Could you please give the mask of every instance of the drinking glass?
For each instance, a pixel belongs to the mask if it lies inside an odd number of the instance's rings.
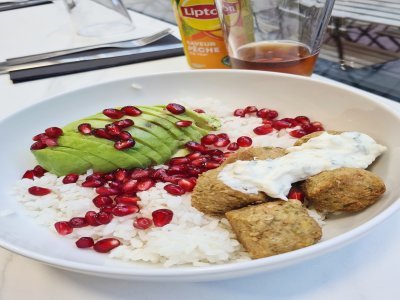
[[[108,37],[129,32],[134,29],[134,26],[130,16],[121,0],[64,0],[65,3],[72,19],[76,30],[79,35],[90,37]]]
[[[327,26],[335,0],[215,0],[222,25],[226,44],[232,67],[238,69],[250,69],[289,73],[307,76],[311,75],[319,52],[325,30]]]

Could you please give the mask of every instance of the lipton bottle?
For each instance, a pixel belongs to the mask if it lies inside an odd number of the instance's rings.
[[[186,57],[189,64],[192,68],[202,68],[215,69],[230,68],[228,56],[224,41],[220,22],[214,0],[172,0],[173,8],[180,31]]]

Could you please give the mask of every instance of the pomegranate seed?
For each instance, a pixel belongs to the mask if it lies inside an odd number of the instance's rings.
[[[134,106],[126,106],[122,108],[121,111],[127,115],[132,116],[137,116],[142,114],[142,111],[138,108]]]
[[[73,217],[75,218],[71,218],[69,222],[70,227],[75,228],[79,228],[83,227],[88,226],[88,224],[85,218],[79,217]]]
[[[51,193],[51,190],[49,189],[36,186],[33,186],[29,188],[28,191],[31,195],[38,196],[43,196]]]
[[[225,147],[229,145],[230,144],[230,140],[228,139],[223,138],[219,137],[215,143],[214,141],[214,146],[217,147]]]
[[[207,135],[202,137],[201,140],[201,144],[206,145],[211,145],[217,141],[218,139],[217,135],[213,134],[209,134]]]
[[[127,141],[132,139],[132,135],[127,131],[123,131],[118,135],[119,139],[120,139],[124,141]]]
[[[192,161],[191,161],[190,165],[197,167],[200,167],[204,165],[204,163],[208,161],[208,159],[204,157],[199,157],[201,158],[196,159]]]
[[[245,110],[243,109],[236,109],[233,113],[234,116],[241,117],[245,117]]]
[[[258,109],[254,106],[247,106],[245,109],[245,113],[247,114],[256,113],[258,112]]]
[[[221,133],[216,135],[218,136],[216,137],[226,139],[230,139],[228,135],[229,134],[223,133]]]
[[[179,185],[171,184],[166,184],[168,185],[164,186],[164,190],[168,192],[169,194],[177,196],[185,194],[186,191],[180,186]]]
[[[45,130],[45,133],[48,137],[53,138],[57,138],[63,134],[63,130],[61,128],[57,127],[50,127]]]
[[[192,192],[195,186],[196,182],[194,179],[194,181],[192,180],[183,178],[178,181],[178,185],[187,192]]]
[[[190,166],[189,168],[188,166],[187,173],[190,174],[192,176],[197,176],[203,172],[204,171],[200,168],[192,166]]]
[[[256,112],[257,117],[262,118],[267,118],[268,114],[268,112],[271,110],[264,108],[261,109]]]
[[[73,174],[69,174],[64,177],[62,181],[64,185],[65,184],[69,184],[76,183],[79,178],[79,175],[77,174],[71,173]]]
[[[101,208],[100,207],[100,212],[105,212],[111,214],[112,214],[112,211],[115,206],[114,203],[113,205],[105,206]]]
[[[304,116],[298,116],[296,117],[295,118],[295,119],[298,123],[303,124],[310,124],[310,119],[308,117]]]
[[[86,179],[87,181],[92,180],[103,180],[103,174],[96,172],[86,177]]]
[[[139,191],[145,191],[153,187],[155,184],[154,180],[150,179],[146,179],[138,182],[137,189]]]
[[[130,119],[122,119],[124,120],[119,120],[112,123],[121,128],[127,128],[134,125],[134,121]]]
[[[100,180],[95,180],[95,179],[93,180],[88,180],[84,181],[81,185],[83,187],[93,188],[97,188],[103,186],[104,182]]]
[[[133,225],[135,228],[144,230],[150,228],[152,224],[152,220],[148,218],[142,217],[138,218],[136,218],[133,223]]]
[[[194,111],[200,114],[200,113],[204,113],[206,112],[202,109],[194,109]]]
[[[224,158],[226,158],[230,156],[233,152],[224,152],[224,155],[223,153]]]
[[[170,223],[173,217],[173,213],[171,210],[167,209],[159,209],[152,212],[152,214],[153,222],[156,227],[162,227]]]
[[[210,162],[206,162],[204,165],[205,168],[208,169],[214,169],[219,167],[220,165],[220,163],[214,162],[208,161]]]
[[[114,179],[114,174],[112,173],[108,173],[103,175],[104,180],[109,181],[115,180]]]
[[[187,168],[187,166],[185,165],[173,165],[175,166],[170,166],[167,172],[169,174],[167,175],[181,174],[186,172]]]
[[[94,240],[90,237],[80,237],[75,243],[78,248],[89,248],[93,246],[94,244]]]
[[[269,110],[266,116],[266,118],[272,120],[278,117],[278,112],[274,110]]]
[[[214,156],[210,158],[213,159],[211,160],[220,164],[226,159],[222,156]],[[237,147],[240,147],[236,144],[238,143],[233,143],[237,145]]]
[[[202,153],[200,152],[194,152],[192,153],[187,155],[186,157],[190,160],[194,160],[202,156]]]
[[[235,151],[239,149],[239,145],[235,142],[231,142],[233,143],[230,143],[228,147],[226,148],[231,151]]]
[[[252,144],[252,139],[249,137],[246,136],[242,136],[237,139],[237,144],[241,147],[250,147]]]
[[[277,120],[273,122],[272,127],[277,130],[286,129],[284,128],[289,128],[291,127],[291,123],[283,120]]]
[[[116,196],[114,200],[119,204],[128,205],[136,205],[137,207],[137,202],[140,201],[140,198],[131,196]]]
[[[109,188],[115,189],[119,191],[120,190],[121,190],[122,186],[123,185],[119,182],[112,181],[114,182],[109,182],[108,184]]]
[[[171,103],[166,106],[166,109],[173,114],[177,115],[182,114],[186,111],[185,107],[179,104],[173,103]]]
[[[94,129],[92,130],[92,134],[96,137],[106,139],[112,140],[113,138],[105,129],[101,128],[99,129]]]
[[[192,121],[186,120],[182,120],[178,121],[174,124],[178,127],[188,127],[192,125]]]
[[[118,141],[114,143],[114,148],[118,150],[122,150],[134,147],[135,144],[135,140],[131,139],[127,139],[129,140],[124,140]]]
[[[288,133],[293,137],[298,138],[300,138],[306,135],[307,133],[306,131],[302,129],[297,129],[299,130],[294,130]]]
[[[312,133],[314,131],[314,127],[310,124],[302,124],[301,127],[307,134]]]
[[[34,141],[42,141],[43,139],[47,139],[48,137],[45,133],[41,133],[36,135],[31,139]]]
[[[186,148],[187,148],[192,151],[198,151],[202,152],[206,151],[206,148],[202,145],[199,143],[192,141],[190,141],[185,144]]]
[[[29,179],[33,180],[34,178],[34,172],[33,170],[29,170],[25,172],[22,177],[24,179]]]
[[[265,135],[270,133],[274,130],[271,126],[265,125],[261,125],[263,126],[259,126],[253,129],[253,132],[258,135]]]
[[[98,224],[103,225],[109,224],[112,220],[113,218],[113,214],[111,212],[101,211],[98,213],[94,215],[95,219]],[[113,207],[111,210],[112,210],[115,208]]]
[[[87,211],[85,215],[85,219],[89,225],[93,226],[97,226],[102,225],[97,221],[96,217],[97,213],[94,211]]]
[[[284,121],[290,123],[290,128],[291,128],[295,127],[299,125],[297,121],[295,119],[291,118],[284,118],[279,121]]]
[[[212,150],[208,150],[207,153],[208,155],[213,156],[222,156],[224,154],[221,150],[217,149],[210,149]]]
[[[36,165],[33,169],[34,175],[39,178],[43,176],[44,174],[48,172],[48,171],[39,165]]]
[[[59,146],[58,145],[57,139],[52,138],[48,138],[44,140],[43,141],[44,144],[45,142],[46,146],[51,147]]]
[[[143,179],[141,178],[149,177],[150,175],[150,171],[145,169],[134,169],[131,174],[131,178],[134,179]]]
[[[324,128],[322,127],[314,127],[313,125],[313,132],[322,131],[324,131]]]
[[[136,205],[130,205],[118,204],[113,208],[112,213],[112,214],[116,216],[120,216],[120,217],[132,214],[139,212],[139,207]]]
[[[158,180],[163,180],[167,175],[167,173],[165,169],[159,169],[155,171],[151,176],[151,178]]]
[[[73,229],[69,224],[68,222],[62,221],[60,222],[56,222],[54,225],[55,228],[57,232],[61,235],[67,235],[71,233],[72,233]]]
[[[131,194],[137,191],[136,190],[136,189],[138,181],[133,179],[132,179],[123,183],[121,189],[124,194]]]
[[[114,188],[101,187],[97,187],[96,189],[96,193],[103,196],[113,196],[119,194],[119,190]]]
[[[122,182],[129,177],[127,176],[129,175],[127,170],[125,169],[116,169],[118,170],[114,171],[114,179],[117,181]]]
[[[185,157],[173,157],[175,158],[171,158],[168,164],[172,166],[173,165],[178,165],[187,164],[190,160],[189,158]]]
[[[33,143],[30,148],[30,150],[40,150],[46,148],[47,146],[46,144],[41,142],[42,141],[38,141],[34,143]]]
[[[124,116],[124,112],[120,110],[111,108],[107,109],[104,109],[103,112],[104,115],[112,119],[119,119],[123,117]]]
[[[78,131],[83,134],[88,135],[92,133],[92,128],[91,124],[87,123],[83,123],[78,126]]]
[[[304,201],[304,194],[300,189],[296,187],[292,187],[289,192],[288,196],[286,197],[289,199],[294,199],[298,200],[302,202]]]
[[[113,204],[113,200],[108,196],[98,195],[92,201],[95,206],[99,208],[101,208],[105,206],[108,206]]]
[[[318,122],[313,122],[310,124],[314,127],[323,127],[322,123]]]
[[[121,128],[113,123],[109,124],[108,123],[105,127],[106,132],[110,135],[113,136],[118,136],[121,132]]]
[[[262,124],[267,125],[273,126],[272,125],[273,123],[274,122],[268,119],[263,119],[262,122]]]
[[[96,242],[93,247],[94,250],[100,253],[107,253],[109,252],[120,245],[121,244],[119,240],[114,238],[105,238],[107,239],[103,239]]]

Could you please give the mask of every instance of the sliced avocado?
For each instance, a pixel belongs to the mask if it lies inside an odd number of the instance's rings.
[[[153,162],[158,164],[162,163],[166,160],[172,155],[173,151],[166,145],[161,142],[158,138],[151,134],[135,126],[128,127],[126,130],[130,132],[136,141],[135,150],[138,150],[139,148],[143,148],[142,154],[147,157],[151,159]],[[90,123],[93,128],[103,128],[110,123],[109,119],[105,117],[107,119],[81,119],[79,124],[84,123]],[[73,130],[73,128],[78,128],[72,123],[63,129],[67,129],[67,132],[74,132],[78,133],[77,129]],[[130,149],[126,149],[125,152],[129,153]]]
[[[144,156],[143,156],[136,150],[136,154],[129,154],[124,151],[120,151],[115,149],[113,145],[114,143],[111,141],[90,136],[84,136],[79,133],[69,132],[64,132],[64,134],[59,137],[58,141],[59,145],[87,152],[99,157],[109,160],[120,168],[126,168],[145,167],[151,164],[151,160]]]
[[[142,114],[149,115],[156,117],[159,119],[163,119],[168,121],[171,125],[169,126],[172,126],[185,133],[190,139],[190,140],[197,141],[201,139],[201,137],[205,135],[196,130],[193,126],[187,127],[177,127],[175,123],[181,119],[175,118],[174,116],[164,113],[161,109],[161,112],[157,110],[153,110],[147,107],[137,107],[142,110]]]
[[[212,131],[218,130],[221,126],[220,120],[216,117],[205,113],[198,113],[195,111],[188,109],[186,109],[185,113],[177,116],[186,116],[189,118],[194,121],[197,126]],[[160,108],[164,110],[166,106],[164,105],[156,105],[155,108]]]
[[[91,169],[95,170],[93,171],[104,173],[112,171],[118,168],[118,166],[111,162],[101,157],[96,156],[90,153],[83,151],[65,147],[61,146],[57,146],[57,147],[48,148],[53,151],[62,152],[70,154],[78,157],[88,162],[92,165]]]
[[[90,163],[85,160],[78,157],[77,156],[62,152],[54,151],[50,148],[46,148],[40,150],[32,151],[38,163],[44,168],[50,172],[57,175],[57,176],[61,176],[72,173],[82,174],[92,167]]]

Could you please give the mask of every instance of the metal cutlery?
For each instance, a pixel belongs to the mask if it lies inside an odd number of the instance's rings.
[[[12,1],[2,2],[0,3],[0,7],[1,11],[17,9],[18,8],[28,7],[37,5],[42,4],[49,3],[53,2],[50,0],[26,0],[22,1]]]
[[[76,48],[45,53],[14,58],[8,59],[4,62],[0,64],[0,75],[5,72],[1,70],[8,69],[5,67],[14,66],[30,63],[71,54],[73,54],[90,50],[105,48],[118,48],[125,49],[136,48],[144,46],[152,43],[168,35],[171,31],[171,29],[165,29],[149,36],[148,36],[132,40],[128,40],[119,42],[108,43],[83,47]],[[71,58],[70,60],[78,61],[78,58]]]
[[[143,53],[162,51],[182,48],[182,46],[179,42],[175,44],[165,45],[151,46],[143,48],[125,50],[121,50],[107,53],[94,54],[77,57],[69,58],[62,58],[47,60],[39,61],[17,65],[5,66],[0,66],[0,74],[5,74],[14,71],[55,65],[68,63],[88,61],[117,57]]]

